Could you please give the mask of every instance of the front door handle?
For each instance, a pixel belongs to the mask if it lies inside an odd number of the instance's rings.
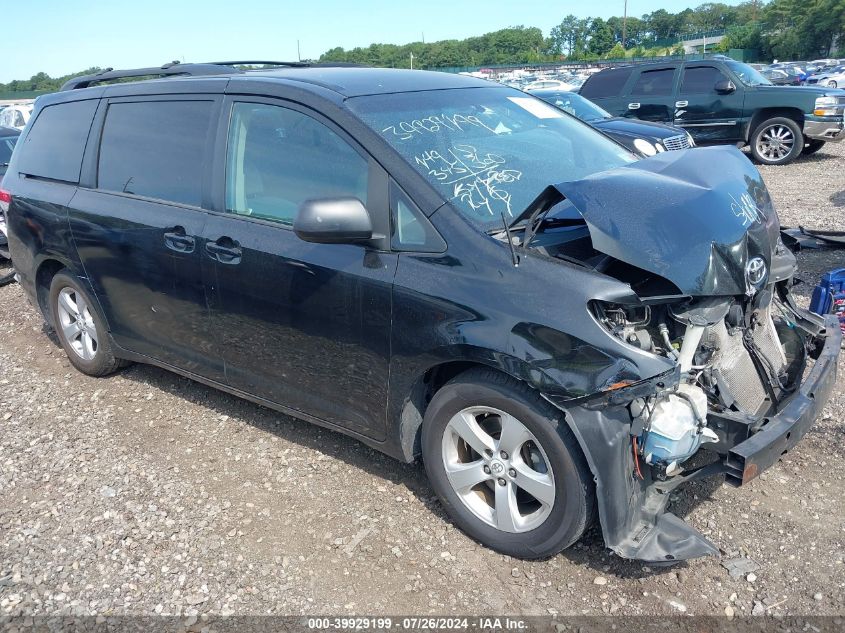
[[[675,105],[677,109],[678,108],[683,108],[688,106],[688,101],[684,100],[680,100],[682,101],[676,101]]]
[[[635,110],[640,108],[641,104],[638,102],[633,102],[628,104],[628,109],[631,110]]]
[[[224,236],[213,242],[211,241],[207,242],[205,246],[207,253],[214,259],[224,264],[236,265],[241,262],[242,251],[239,244],[230,238]]]
[[[184,227],[176,226],[171,230],[165,232],[163,236],[165,245],[169,249],[177,252],[186,253],[190,253],[194,252],[195,246],[195,242],[194,238],[186,234]]]

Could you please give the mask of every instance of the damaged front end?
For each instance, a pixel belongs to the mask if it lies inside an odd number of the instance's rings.
[[[636,295],[626,304],[595,300],[588,306],[591,317],[615,340],[618,354],[647,352],[673,360],[675,370],[634,385],[614,385],[612,389],[575,400],[551,399],[565,412],[596,477],[600,513],[606,544],[623,557],[663,563],[717,553],[715,545],[666,509],[671,491],[690,480],[721,473],[734,486],[748,482],[790,450],[808,430],[833,388],[842,336],[838,324],[798,308],[790,295],[796,259],[780,242],[777,217],[758,171],[736,149],[716,148],[668,153],[547,190],[535,203],[560,211],[546,221],[548,228],[536,233],[530,246],[549,256],[586,266],[629,284]]]

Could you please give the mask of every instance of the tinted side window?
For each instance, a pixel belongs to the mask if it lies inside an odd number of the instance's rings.
[[[642,72],[633,86],[631,94],[643,96],[662,96],[671,94],[674,74],[674,69],[670,68],[668,69],[648,70]]]
[[[74,183],[78,182],[85,145],[98,101],[94,100],[87,100],[51,105],[42,109],[33,124],[22,146],[17,165],[20,173]]]
[[[234,103],[230,126],[226,172],[226,211],[291,225],[301,204],[306,200],[335,197],[355,197],[367,205],[368,163],[355,149],[328,127],[311,117],[297,111],[279,106],[251,103]]]
[[[683,94],[698,94],[715,92],[714,87],[717,81],[726,78],[716,67],[687,67],[684,72],[680,92]]]
[[[152,101],[115,103],[110,104],[105,121],[100,148],[98,172],[98,188],[197,206],[201,205],[202,173],[204,160],[207,155],[207,143],[213,105],[212,101]]]
[[[633,70],[632,68],[621,68],[602,71],[591,76],[580,90],[580,94],[588,98],[598,98],[611,97],[620,95],[624,86],[631,74]]]

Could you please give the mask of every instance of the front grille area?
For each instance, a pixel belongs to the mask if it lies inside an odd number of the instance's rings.
[[[688,136],[685,134],[666,138],[661,141],[666,150],[672,151],[686,149],[690,147]]]

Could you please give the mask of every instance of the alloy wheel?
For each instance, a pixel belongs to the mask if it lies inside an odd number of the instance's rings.
[[[57,307],[59,326],[70,348],[83,360],[92,360],[96,354],[98,347],[98,337],[92,313],[84,297],[72,287],[65,287],[59,293]]]
[[[759,136],[756,145],[757,152],[767,160],[778,161],[787,157],[793,149],[796,140],[792,131],[787,126],[779,124],[775,124],[764,129]]]
[[[550,514],[555,502],[556,490],[552,468],[548,457],[537,439],[522,422],[506,412],[490,407],[476,406],[463,409],[452,417],[445,428],[442,441],[442,458],[447,477],[454,491],[466,507],[485,523],[505,532],[514,533],[525,532],[539,527]]]

